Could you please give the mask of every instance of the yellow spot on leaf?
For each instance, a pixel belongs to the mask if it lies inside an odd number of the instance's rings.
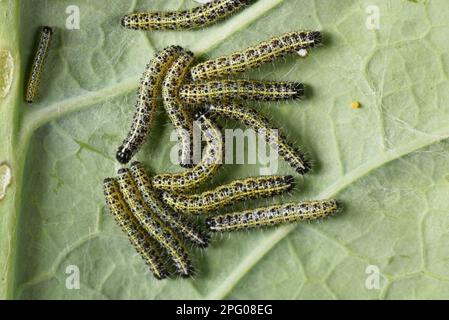
[[[360,109],[361,107],[361,106],[360,102],[354,101],[356,102],[352,102],[351,104],[351,108],[356,109]]]

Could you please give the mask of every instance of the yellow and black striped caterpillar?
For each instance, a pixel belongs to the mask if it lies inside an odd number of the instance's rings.
[[[220,186],[212,190],[204,192],[200,194],[190,195],[176,194],[169,192],[162,193],[163,201],[179,212],[194,214],[210,212],[224,207],[233,204],[237,201],[243,201],[256,198],[267,197],[278,195],[291,190],[294,185],[294,180],[292,176],[273,176],[269,176],[253,177],[234,181],[228,184]]]
[[[139,190],[146,204],[152,212],[156,213],[158,217],[166,223],[179,234],[200,247],[207,247],[209,240],[209,236],[196,227],[187,219],[169,209],[157,196],[151,185],[151,181],[142,164],[138,162],[131,163],[130,171]]]
[[[190,78],[194,81],[204,80],[222,77],[239,73],[252,69],[257,68],[264,64],[271,62],[277,58],[283,57],[294,52],[304,49],[312,48],[320,44],[322,40],[322,34],[318,31],[297,31],[295,32],[290,32],[248,48],[242,51],[238,51],[226,56],[222,56],[196,65],[190,71]]]
[[[225,214],[208,218],[206,223],[212,231],[221,232],[227,232],[253,228],[260,227],[264,227],[287,223],[297,222],[307,220],[314,220],[326,217],[338,211],[339,205],[336,200],[324,200],[322,201],[311,201],[299,203],[291,203],[260,208],[239,212]]]
[[[169,68],[162,84],[162,94],[164,107],[172,124],[181,140],[180,158],[180,165],[186,167],[191,167],[192,163],[191,159],[192,153],[193,121],[190,115],[179,99],[178,93],[187,72],[194,59],[193,53],[189,51],[183,51]]]
[[[205,108],[210,112],[209,116],[215,115],[220,117],[229,118],[239,121],[250,127],[260,135],[263,135],[267,142],[274,149],[278,152],[278,153],[294,170],[300,174],[305,174],[311,169],[311,165],[300,150],[289,141],[279,128],[274,127],[269,120],[259,114],[253,109],[237,104],[230,103],[228,104],[223,104],[209,105]]]
[[[124,200],[115,179],[110,178],[106,178],[103,184],[104,194],[107,206],[109,210],[114,217],[117,223],[128,236],[129,240],[134,246],[149,267],[152,272],[157,279],[163,279],[168,276],[168,272],[163,262],[158,250],[159,246],[154,240],[147,236],[145,231],[132,214]]]
[[[209,3],[189,10],[165,12],[145,12],[129,14],[124,16],[121,21],[122,26],[130,29],[139,30],[187,30],[207,26],[227,17],[228,16],[249,5],[254,0],[214,0]]]
[[[188,191],[195,188],[213,175],[222,163],[223,155],[223,142],[221,130],[216,125],[216,124],[204,115],[201,115],[198,119],[201,131],[205,139],[207,144],[204,152],[201,161],[192,168],[179,173],[159,174],[153,177],[152,182],[153,187],[157,189],[176,191]]]
[[[44,66],[50,43],[51,38],[53,33],[53,29],[47,26],[43,26],[40,31],[40,36],[36,52],[35,53],[34,58],[29,77],[26,89],[26,95],[25,100],[29,103],[33,103],[37,94],[40,83],[42,71]]]
[[[292,99],[298,99],[302,97],[304,93],[304,85],[300,83],[294,82],[255,81],[255,80],[221,80],[198,83],[191,83],[183,85],[179,91],[179,96],[182,102],[189,105],[194,105],[224,101],[229,101],[240,100],[245,101],[249,100],[264,101],[278,101]]]
[[[156,112],[157,104],[157,99],[160,95],[163,80],[167,70],[173,62],[184,50],[178,46],[170,46],[158,53],[150,62],[146,67],[141,79],[137,94],[136,110],[134,114],[131,126],[126,137],[116,153],[116,157],[119,162],[124,164],[129,162],[133,155],[139,150],[149,133]]]
[[[190,277],[194,272],[193,267],[184,244],[177,234],[156,216],[156,213],[151,211],[151,210],[144,202],[139,192],[131,174],[128,169],[121,168],[118,172],[117,181],[121,192],[132,213],[147,232],[154,239],[164,248],[166,252],[173,262],[176,268],[178,274],[184,277]]]

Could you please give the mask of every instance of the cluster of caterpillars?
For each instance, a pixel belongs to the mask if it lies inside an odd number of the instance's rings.
[[[321,33],[317,31],[296,31],[284,34],[235,53],[197,64],[193,53],[179,46],[170,46],[157,53],[145,68],[137,94],[136,109],[129,132],[117,151],[116,158],[121,164],[127,164],[139,150],[149,134],[160,98],[170,121],[180,137],[180,165],[185,168],[182,172],[148,175],[142,163],[134,162],[127,168],[120,169],[115,177],[104,179],[104,192],[108,208],[150,268],[156,278],[161,279],[174,274],[189,277],[195,272],[186,244],[190,243],[203,248],[209,244],[209,231],[226,232],[324,218],[336,212],[339,206],[336,200],[324,200],[289,203],[257,208],[241,212],[215,213],[241,201],[271,197],[288,192],[294,187],[294,178],[290,175],[276,175],[245,178],[198,193],[197,188],[205,185],[223,164],[223,133],[217,122],[221,118],[229,118],[240,122],[259,132],[264,132],[267,143],[300,175],[306,174],[311,168],[310,162],[299,148],[274,124],[255,110],[244,105],[243,100],[276,101],[302,98],[305,87],[300,83],[231,79],[227,77],[253,69],[287,55],[313,48],[321,44]],[[189,29],[212,23],[247,5],[250,1],[216,0],[202,7],[175,13],[137,13],[126,16],[122,19],[122,25],[132,29],[156,30],[167,29]],[[192,162],[192,129],[197,124],[205,141],[205,147],[199,163]],[[191,220],[196,216],[207,216],[205,225],[198,226]]]

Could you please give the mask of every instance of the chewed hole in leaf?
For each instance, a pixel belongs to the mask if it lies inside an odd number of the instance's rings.
[[[14,61],[10,51],[4,49],[0,49],[0,98],[5,98],[8,93],[10,89],[12,81],[13,75],[14,65]]]
[[[11,181],[12,176],[11,172],[11,168],[6,164],[4,163],[0,165],[0,200],[1,200],[5,197],[7,188],[9,185]]]

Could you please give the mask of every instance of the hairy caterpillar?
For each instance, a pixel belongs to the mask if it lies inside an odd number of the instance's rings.
[[[152,272],[157,279],[164,279],[169,275],[157,249],[158,245],[150,238],[146,234],[144,230],[132,214],[123,199],[116,181],[111,178],[106,178],[103,184],[104,194],[107,206],[109,210],[114,217],[117,223],[128,236],[129,240],[134,246],[149,267]]]
[[[31,103],[33,102],[37,94],[41,78],[42,71],[44,66],[50,43],[51,38],[53,31],[51,27],[45,26],[41,28],[39,42],[35,53],[34,58],[29,77],[26,89],[26,96],[25,98],[26,102]]]
[[[193,129],[191,116],[184,107],[179,99],[178,93],[187,72],[194,59],[193,53],[189,51],[184,51],[174,62],[168,70],[162,85],[162,94],[164,107],[173,126],[181,139],[181,158],[180,165],[187,167],[191,167],[192,143]]]
[[[221,130],[208,118],[204,115],[201,115],[198,119],[201,131],[205,138],[207,144],[201,160],[199,163],[192,168],[179,173],[164,174],[160,174],[153,177],[152,182],[153,187],[157,189],[176,191],[175,192],[188,190],[195,188],[214,174],[222,163],[223,153],[223,143]]]
[[[212,231],[223,232],[234,231],[246,229],[269,226],[285,223],[289,223],[307,220],[314,220],[326,217],[333,213],[337,212],[339,208],[337,201],[333,200],[326,200],[322,201],[311,201],[299,203],[291,203],[258,208],[241,212],[226,214],[208,218],[206,223]]]
[[[121,21],[121,25],[127,28],[137,30],[187,30],[207,26],[225,18],[228,16],[249,5],[252,0],[215,0],[207,4],[189,10],[166,12],[145,12],[129,14],[124,16]]]
[[[235,52],[229,55],[206,61],[195,66],[190,71],[190,78],[194,81],[204,80],[222,77],[243,72],[247,70],[257,68],[266,63],[271,62],[277,58],[283,57],[298,50],[312,48],[320,44],[322,40],[322,34],[318,31],[297,31],[287,33],[258,44],[241,51]]]
[[[143,227],[149,234],[154,239],[165,249],[173,262],[179,274],[184,277],[187,277],[193,274],[193,267],[183,243],[174,231],[167,227],[156,215],[157,214],[153,212],[145,205],[143,200],[128,169],[123,168],[118,171],[117,181],[121,192],[132,213]]]
[[[304,156],[300,150],[289,141],[279,128],[275,128],[268,119],[260,115],[253,109],[244,107],[238,104],[218,104],[216,105],[208,105],[205,109],[210,111],[212,115],[217,115],[221,117],[230,118],[241,122],[249,126],[259,134],[263,134],[263,135],[269,145],[277,151],[280,156],[297,172],[300,174],[306,174],[311,168],[311,164]]]
[[[222,80],[220,81],[211,81],[203,83],[191,83],[183,85],[179,91],[179,97],[183,103],[191,105],[210,103],[221,101],[245,100],[270,101],[277,101],[291,99],[298,99],[302,97],[304,93],[304,85],[296,82],[280,82],[264,81],[242,80]]]
[[[160,201],[151,185],[151,181],[142,164],[138,162],[135,162],[131,164],[130,170],[136,184],[146,204],[151,210],[153,212],[157,214],[159,218],[168,224],[172,228],[185,238],[201,247],[207,247],[209,242],[209,236],[194,226],[192,224],[189,220],[174,212],[167,208],[165,204]]]
[[[130,129],[126,137],[116,153],[116,157],[119,162],[124,164],[129,162],[132,157],[141,147],[150,130],[157,107],[157,99],[160,93],[162,82],[168,68],[173,62],[184,50],[178,46],[170,46],[158,53],[150,62],[146,67],[141,79],[137,94],[136,110],[134,114]]]
[[[218,187],[213,190],[204,192],[200,194],[192,195],[175,194],[168,192],[164,192],[162,196],[165,203],[169,205],[177,211],[182,212],[193,213],[191,214],[210,212],[234,203],[237,201],[242,201],[262,197],[268,197],[280,194],[291,190],[295,184],[292,176],[263,176],[261,177],[253,177],[234,181],[228,184]]]

